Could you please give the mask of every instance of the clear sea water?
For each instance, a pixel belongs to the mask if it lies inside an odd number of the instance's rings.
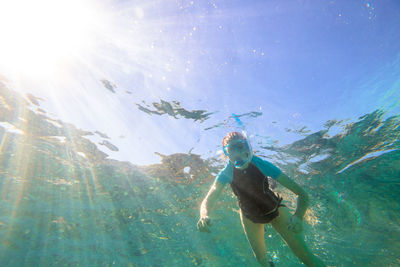
[[[36,60],[30,69],[18,68],[4,63],[11,46],[0,46],[0,225],[0,266],[258,266],[241,227],[236,198],[229,187],[225,189],[212,216],[211,233],[200,233],[196,228],[201,202],[226,161],[221,152],[221,139],[228,131],[246,131],[257,155],[273,163],[294,180],[310,195],[311,203],[305,217],[305,239],[311,250],[330,266],[400,266],[400,44],[400,6],[398,1],[329,1],[322,3],[307,1],[172,1],[112,1],[86,2],[105,17],[96,20],[86,34],[96,42],[68,56],[68,63],[57,65],[51,74],[37,71],[47,67]],[[265,235],[268,253],[277,266],[303,266],[270,225],[266,225]],[[274,190],[283,196],[285,204],[294,212],[296,205],[296,196],[278,184]],[[3,44],[12,39],[0,26]],[[12,30],[22,35],[22,27]]]

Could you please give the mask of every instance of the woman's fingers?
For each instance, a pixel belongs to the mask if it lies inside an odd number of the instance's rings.
[[[201,228],[200,229],[201,232],[210,232],[210,230],[206,224],[202,224]]]
[[[209,228],[210,225],[211,227],[211,221],[207,218],[203,218],[202,220],[201,218],[197,224],[197,228],[202,232],[211,232]]]

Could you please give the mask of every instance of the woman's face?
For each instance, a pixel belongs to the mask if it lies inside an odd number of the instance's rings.
[[[241,167],[245,165],[247,166],[247,162],[250,156],[250,149],[248,144],[246,140],[240,139],[230,141],[224,148],[225,153],[229,158],[232,163],[234,163],[235,167],[241,166],[239,167]]]

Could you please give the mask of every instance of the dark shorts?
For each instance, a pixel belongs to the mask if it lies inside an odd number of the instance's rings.
[[[243,212],[243,214],[246,218],[250,220],[254,223],[261,223],[265,224],[270,222],[279,215],[279,207],[288,207],[285,205],[280,203],[282,202],[280,201],[277,206],[275,210],[273,212],[265,214],[266,215],[260,214],[254,214]]]

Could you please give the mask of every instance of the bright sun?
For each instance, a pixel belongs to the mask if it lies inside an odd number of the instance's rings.
[[[94,39],[94,35],[97,25],[101,20],[96,12],[92,3],[86,0],[1,0],[0,5],[0,66],[9,71],[39,76],[43,76],[51,75],[58,68],[76,59],[83,50],[89,49]]]

